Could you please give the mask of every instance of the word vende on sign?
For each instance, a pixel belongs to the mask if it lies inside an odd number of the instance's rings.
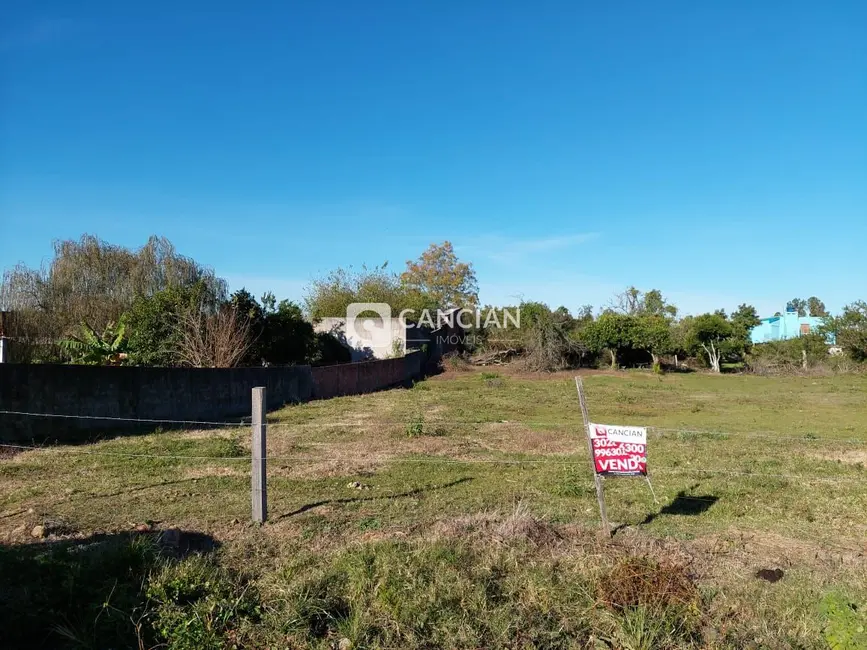
[[[646,427],[629,427],[597,424],[589,423],[596,474],[626,476],[643,476],[647,474],[646,448],[647,440]]]

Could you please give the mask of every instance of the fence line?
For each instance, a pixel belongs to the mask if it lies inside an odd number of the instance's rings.
[[[587,460],[561,460],[550,458],[504,459],[475,458],[463,459],[444,457],[406,457],[394,456],[388,462],[442,465],[546,465],[566,467],[573,466],[585,467]],[[32,451],[51,451],[62,454],[130,458],[176,460],[252,461],[253,456],[218,456],[196,455],[150,454],[94,451],[85,449],[19,445],[0,443],[0,448],[8,448]],[[777,478],[804,481],[815,481],[837,483],[862,482],[855,477],[835,477],[801,474],[788,474],[723,470],[707,470],[696,468],[685,469],[661,467],[652,471],[651,476],[708,474],[734,476],[749,478]],[[301,463],[312,460],[307,456],[286,456],[276,455],[263,457],[267,461],[293,461]]]
[[[249,422],[240,421],[238,422],[222,422],[187,420],[155,419],[143,418],[126,418],[110,416],[100,416],[69,414],[56,414],[25,412],[4,410],[0,410],[0,415],[14,415],[35,417],[98,420],[128,422],[139,422],[151,424],[176,424],[195,425],[216,426],[237,427],[249,425]]]
[[[724,437],[748,437],[809,442],[824,440],[834,442],[852,444],[867,444],[867,438],[839,438],[831,436],[819,436],[810,432],[793,436],[764,431],[729,432],[688,428],[660,427],[650,425],[643,428],[660,435],[666,433],[700,435]],[[199,425],[213,427],[240,428],[250,426],[250,421],[242,419],[236,422],[134,418],[69,414],[55,414],[0,410],[0,415],[13,415],[33,417],[98,420],[155,424]],[[328,422],[312,421],[294,423],[290,422],[267,422],[268,429],[285,428],[300,429],[322,427],[333,427],[356,428],[380,424],[384,425],[405,426],[408,420],[392,420],[378,419],[366,422],[350,421],[332,421]],[[564,422],[509,420],[424,420],[424,424],[435,425],[490,425],[556,427],[579,427],[584,426],[579,422]]]

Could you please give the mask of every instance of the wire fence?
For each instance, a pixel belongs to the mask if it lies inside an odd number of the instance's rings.
[[[446,455],[409,455],[397,453],[386,458],[384,462],[420,465],[481,466],[509,466],[577,468],[579,474],[588,476],[587,489],[591,490],[589,452],[580,436],[584,436],[583,421],[453,419],[425,419],[425,426],[481,427],[485,426],[557,428],[573,430],[576,434],[574,451],[565,456],[561,454],[540,455],[536,457],[498,458],[451,457]],[[32,445],[0,442],[0,448],[12,451],[137,460],[170,461],[203,461],[240,469],[254,460],[252,455],[191,454],[130,452],[103,449],[80,445]],[[653,477],[691,477],[695,479],[715,477],[762,481],[781,480],[790,481],[805,485],[833,485],[846,486],[865,482],[862,476],[832,476],[816,474],[742,470],[738,469],[666,466],[651,456],[652,464],[649,474]],[[800,435],[791,435],[768,431],[727,431],[649,426],[648,433],[655,438],[667,438],[686,444],[701,442],[701,437],[724,439],[753,439],[804,443],[824,447],[840,444],[867,446],[867,438],[837,437],[808,432]],[[251,427],[250,418],[240,418],[236,421],[182,420],[151,418],[128,418],[74,414],[42,413],[7,410],[0,410],[0,415],[34,418],[74,419],[184,428],[213,428],[217,430],[234,430]],[[288,430],[298,431],[300,439],[305,439],[305,433],[315,429],[334,428],[352,429],[373,427],[406,426],[407,420],[381,418],[361,421],[335,419],[321,420],[267,422],[265,428],[282,432]],[[265,455],[264,461],[301,463],[323,460],[303,453],[286,454]],[[687,494],[681,489],[671,500],[669,507],[678,500],[713,505],[719,498]],[[857,550],[824,539],[823,543],[829,549],[850,553]],[[158,489],[174,482],[164,481],[150,485],[136,485],[133,490]],[[107,495],[82,493],[68,498],[77,499],[101,498]],[[377,494],[375,498],[388,499],[402,494]],[[0,514],[0,518],[10,517],[25,510],[20,509],[13,512]],[[816,532],[798,528],[800,534],[811,536]],[[485,449],[489,452],[506,453],[501,450]]]
[[[647,430],[657,438],[675,436],[679,438],[701,436],[723,438],[754,438],[764,440],[796,441],[806,443],[841,443],[867,446],[867,439],[822,436],[809,432],[796,436],[763,431],[749,431],[729,432],[702,429],[647,426]],[[537,458],[456,458],[441,455],[418,457],[404,455],[389,457],[390,462],[425,464],[488,465],[532,465],[587,466],[587,449],[577,440],[574,454],[581,458],[570,459],[548,455]],[[128,458],[177,460],[242,461],[251,462],[253,457],[248,455],[196,455],[128,452],[87,449],[69,445],[31,445],[0,443],[0,448],[22,451],[40,450],[68,454]],[[41,413],[6,410],[0,410],[0,415],[10,415],[22,417],[98,420],[178,427],[242,428],[251,426],[249,419],[236,421],[183,420],[151,418],[128,418],[73,414]],[[760,478],[771,478],[810,481],[847,482],[862,480],[854,477],[833,477],[818,475],[692,468],[660,468],[653,469],[653,475],[721,475]],[[268,430],[283,429],[301,430],[329,428],[368,428],[372,426],[407,426],[407,420],[376,419],[361,422],[340,420],[293,422],[278,421],[265,423]],[[574,429],[583,433],[583,422],[555,422],[540,420],[500,420],[432,419],[425,421],[425,425],[444,426],[493,426],[554,427]],[[311,460],[309,455],[276,455],[265,455],[264,460],[305,462]]]
[[[852,438],[820,435],[811,431],[796,435],[781,434],[770,431],[723,431],[707,429],[650,426],[643,427],[660,438],[666,434],[727,437],[749,437],[809,442],[814,441],[827,441],[860,445],[867,445],[867,438]],[[182,420],[151,418],[129,418],[73,414],[40,413],[8,410],[0,410],[0,415],[30,417],[152,424],[160,426],[167,425],[178,428],[189,427],[238,428],[250,426],[251,422],[249,416],[235,421]],[[377,418],[373,420],[349,420],[269,421],[266,426],[270,429],[290,428],[296,430],[331,427],[348,428],[368,428],[375,425],[392,426],[406,426],[407,420]],[[424,423],[432,425],[477,426],[495,425],[506,426],[573,428],[583,429],[582,420],[561,420],[557,421],[539,420],[424,419]]]

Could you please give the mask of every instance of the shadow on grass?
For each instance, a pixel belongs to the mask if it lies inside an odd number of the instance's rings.
[[[645,525],[650,523],[660,515],[696,516],[704,513],[715,503],[719,500],[719,497],[712,495],[687,495],[685,490],[681,490],[673,500],[668,504],[662,507],[658,512],[649,514],[639,525]],[[694,486],[691,490],[698,486]]]
[[[404,492],[378,496],[358,497],[349,497],[324,500],[312,503],[306,504],[290,512],[281,515],[275,518],[274,522],[304,513],[315,508],[327,505],[356,503],[410,497],[429,492],[450,488],[474,480],[470,477],[464,477],[441,485],[435,485],[417,488]]]
[[[690,495],[686,494],[687,490],[681,490],[670,503],[664,506],[657,512],[649,514],[637,525],[641,526],[649,524],[661,515],[694,516],[702,514],[708,510],[719,500],[719,497],[714,495]],[[612,529],[612,535],[630,526],[628,523],[623,523]],[[695,485],[688,489],[691,491],[696,489],[699,485]]]
[[[7,648],[141,647],[145,634],[142,623],[147,609],[147,583],[152,572],[189,554],[207,552],[218,546],[211,536],[196,532],[171,530],[157,533],[96,534],[83,539],[0,546],[0,646]]]

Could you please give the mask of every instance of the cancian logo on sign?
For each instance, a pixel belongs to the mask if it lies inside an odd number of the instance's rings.
[[[602,475],[625,476],[647,476],[647,461],[646,457],[647,437],[646,428],[608,425],[590,423],[589,428],[596,473]]]

